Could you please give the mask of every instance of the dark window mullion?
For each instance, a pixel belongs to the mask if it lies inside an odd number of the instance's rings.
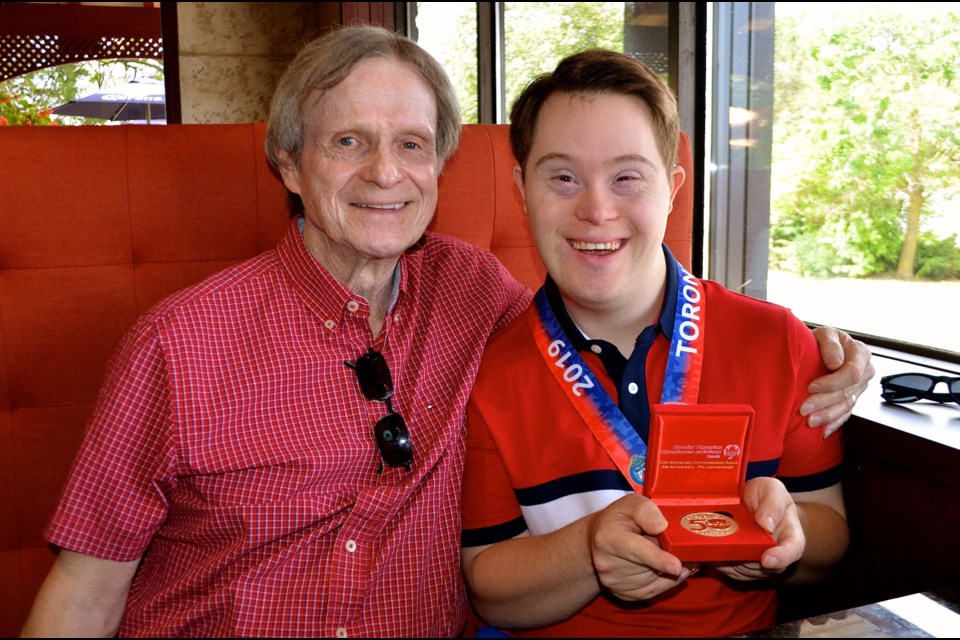
[[[773,20],[773,3],[732,2],[715,4],[714,21],[714,54],[712,151],[711,212],[709,277],[732,289],[760,298],[766,298],[770,200],[770,162],[772,142]],[[745,124],[730,125],[731,106],[757,114],[756,120]]]
[[[478,59],[477,88],[479,106],[478,115],[479,123],[507,123],[507,108],[505,103],[504,26],[504,2],[477,2],[477,55]]]

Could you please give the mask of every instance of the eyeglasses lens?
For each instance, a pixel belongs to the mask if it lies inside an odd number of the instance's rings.
[[[883,399],[893,402],[914,402],[924,397],[933,388],[935,381],[925,376],[913,374],[892,376],[883,383]]]
[[[355,365],[357,376],[363,395],[370,400],[383,402],[390,398],[393,392],[392,378],[387,364],[381,353],[374,351],[370,351],[358,359]]]
[[[412,442],[404,420],[400,414],[390,413],[378,421],[374,428],[379,450],[384,461],[387,465],[408,467],[412,460]]]

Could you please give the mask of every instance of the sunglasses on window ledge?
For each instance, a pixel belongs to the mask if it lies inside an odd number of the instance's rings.
[[[881,378],[882,396],[885,401],[893,403],[907,403],[922,400],[930,400],[942,403],[952,402],[960,404],[960,377],[930,375],[925,373],[904,373],[886,376]],[[945,383],[947,392],[934,391],[940,383]]]
[[[355,362],[344,361],[344,364],[354,370],[362,393],[367,400],[386,403],[388,414],[376,422],[374,426],[375,437],[382,461],[389,466],[402,467],[409,471],[413,456],[412,442],[404,418],[392,409],[391,400],[393,393],[392,379],[389,368],[382,354],[372,348]]]

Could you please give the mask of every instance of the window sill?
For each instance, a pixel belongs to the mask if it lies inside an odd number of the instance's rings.
[[[899,406],[882,401],[880,379],[886,375],[914,371],[959,375],[960,365],[884,347],[871,346],[876,373],[865,393],[858,400],[853,416],[841,429],[845,453],[843,488],[851,540],[846,556],[826,581],[812,585],[781,588],[779,621],[795,620],[954,584],[960,572],[960,548],[956,544],[956,532],[960,530],[960,406],[923,401]]]
[[[915,371],[943,375],[960,375],[960,365],[930,357],[911,354],[875,345],[871,349],[873,362],[877,372],[866,391],[857,402],[851,424],[863,422],[893,429],[955,449],[960,451],[960,405],[953,403],[940,404],[927,401],[904,404],[887,403],[882,400],[880,379],[886,375]]]

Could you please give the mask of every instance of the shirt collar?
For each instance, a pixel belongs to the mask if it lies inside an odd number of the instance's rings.
[[[369,311],[369,303],[361,296],[354,293],[337,280],[319,263],[306,246],[302,234],[304,222],[302,216],[294,220],[279,244],[277,249],[280,260],[290,278],[291,284],[298,295],[320,318],[328,328],[332,328],[330,321],[339,326],[350,303],[356,303],[358,309]],[[408,276],[407,253],[418,250],[419,242],[401,256],[394,271],[389,309],[391,313],[408,285]]]
[[[669,338],[673,336],[674,325],[676,318],[676,306],[679,288],[677,261],[665,244],[662,245],[666,266],[666,277],[664,299],[662,305],[658,324],[662,333]]]
[[[676,260],[666,245],[662,244],[663,253],[666,264],[666,282],[664,298],[656,326],[663,335],[672,336],[675,319],[675,313],[678,291],[678,280],[676,264]],[[589,348],[590,341],[577,326],[567,312],[557,285],[548,274],[544,284],[545,293],[549,304],[562,329],[576,350],[581,351]]]

